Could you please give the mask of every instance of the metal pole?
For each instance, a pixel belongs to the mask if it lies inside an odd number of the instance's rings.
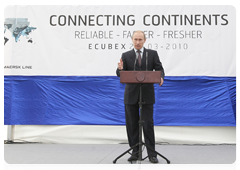
[[[14,125],[8,125],[7,132],[7,143],[12,143],[13,141],[13,135],[14,137],[13,133],[14,129]]]

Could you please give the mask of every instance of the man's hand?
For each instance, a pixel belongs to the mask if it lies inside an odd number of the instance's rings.
[[[118,64],[118,68],[119,70],[123,70],[123,62],[121,58],[120,61]]]
[[[163,86],[162,85],[164,81],[162,77],[161,78],[161,84],[160,82],[159,86]]]

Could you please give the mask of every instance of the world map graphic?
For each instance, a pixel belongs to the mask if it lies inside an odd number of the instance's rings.
[[[8,42],[11,37],[7,37],[5,36],[6,30],[9,30],[14,38],[16,43],[17,42],[18,42],[21,36],[26,36],[27,38],[27,42],[29,43],[33,43],[33,41],[30,35],[30,33],[36,29],[36,27],[29,27],[30,23],[29,21],[28,23],[28,18],[6,18],[4,24],[4,45]]]

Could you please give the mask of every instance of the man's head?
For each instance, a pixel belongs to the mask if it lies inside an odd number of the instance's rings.
[[[140,31],[135,31],[133,34],[132,39],[132,43],[133,41],[134,48],[138,50],[142,48],[146,40],[146,38],[144,32]]]

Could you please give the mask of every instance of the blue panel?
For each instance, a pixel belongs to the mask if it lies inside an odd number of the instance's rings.
[[[115,76],[102,76],[97,77],[79,76],[5,76],[4,79],[4,120],[5,125],[125,125],[125,117],[123,99],[125,85],[119,83],[119,78]],[[155,84],[155,92],[156,102],[154,106],[154,119],[155,125],[178,126],[236,126],[236,77],[216,77],[190,76],[188,77],[165,77],[164,85],[161,87]]]

